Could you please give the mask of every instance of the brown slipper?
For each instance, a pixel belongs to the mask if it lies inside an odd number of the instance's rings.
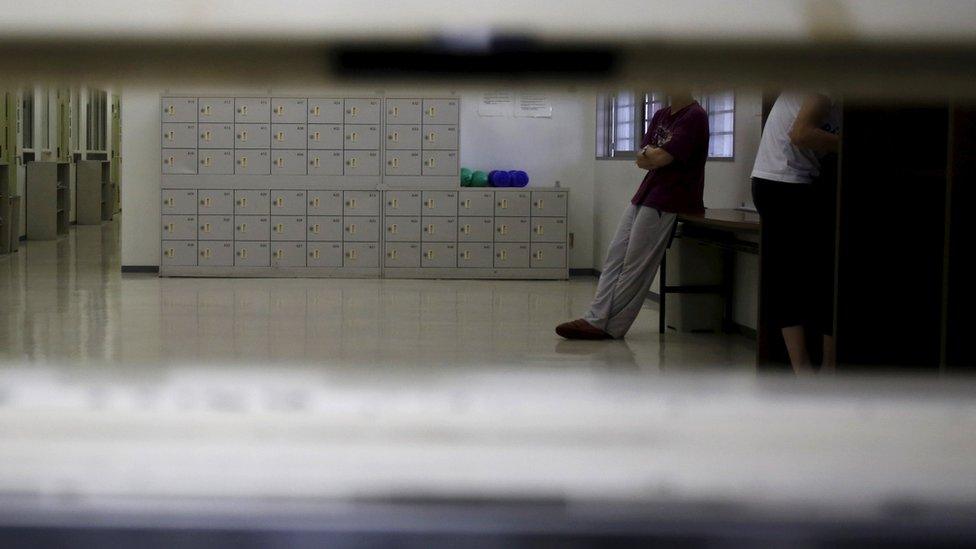
[[[587,340],[600,340],[613,339],[613,337],[605,331],[595,327],[582,318],[558,325],[555,330],[558,335],[566,339]]]

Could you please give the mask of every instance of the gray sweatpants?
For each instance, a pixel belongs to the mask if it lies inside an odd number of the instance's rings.
[[[608,251],[593,301],[584,319],[594,326],[604,330],[615,338],[621,338],[627,333],[640,311],[664,255],[677,220],[677,214],[662,212],[650,207],[630,205],[625,211]]]

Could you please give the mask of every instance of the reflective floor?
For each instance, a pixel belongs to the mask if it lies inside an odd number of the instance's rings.
[[[583,277],[567,281],[443,281],[415,280],[261,279],[162,279],[153,274],[120,274],[119,220],[99,226],[73,226],[70,235],[57,241],[22,241],[19,253],[0,257],[0,358],[9,368],[25,362],[83,364],[181,363],[185,362],[330,364],[357,367],[469,367],[489,365],[497,368],[546,367],[637,369],[650,372],[704,369],[752,371],[754,342],[742,336],[683,334],[658,335],[656,307],[651,303],[624,342],[566,342],[552,332],[557,323],[581,316],[595,287],[595,278]]]

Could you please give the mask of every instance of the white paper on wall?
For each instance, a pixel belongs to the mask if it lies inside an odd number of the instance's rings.
[[[524,94],[519,94],[518,97],[515,115],[517,117],[540,118],[552,118],[552,104],[547,95],[539,93],[526,93]]]
[[[478,115],[484,117],[503,117],[512,115],[514,101],[512,92],[502,91],[485,92],[478,108]]]

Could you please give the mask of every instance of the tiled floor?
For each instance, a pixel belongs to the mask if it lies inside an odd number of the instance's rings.
[[[391,367],[449,368],[490,366],[503,369],[525,367],[631,369],[654,372],[684,369],[752,370],[753,342],[740,336],[673,334],[658,336],[656,311],[652,302],[624,342],[566,342],[552,332],[556,323],[582,315],[596,283],[588,277],[562,282],[294,279],[161,279],[151,274],[120,274],[119,221],[96,227],[74,226],[69,237],[49,242],[22,242],[20,252],[0,258],[0,358],[9,368],[28,361],[64,365],[118,365],[186,362],[231,363],[301,363],[382,370]]]

